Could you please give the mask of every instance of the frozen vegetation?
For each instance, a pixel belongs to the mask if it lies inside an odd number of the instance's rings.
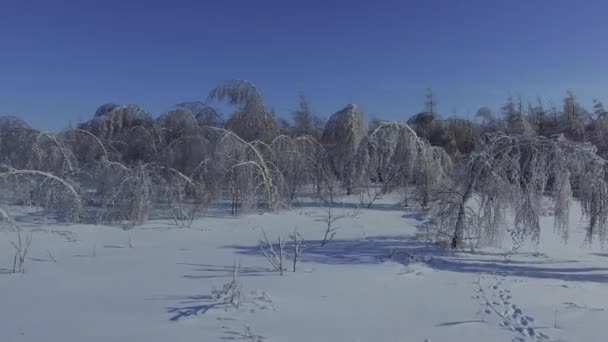
[[[230,79],[211,91],[205,102],[181,103],[156,118],[139,105],[102,105],[90,120],[56,134],[36,130],[15,116],[0,116],[0,290],[3,294],[0,327],[3,341],[343,341],[606,341],[604,322],[608,322],[608,255],[604,247],[608,224],[608,188],[606,170],[608,118],[600,102],[589,112],[569,93],[560,109],[508,100],[500,117],[483,107],[474,121],[458,118],[442,119],[436,112],[432,92],[427,95],[426,110],[405,122],[371,120],[368,124],[358,106],[349,104],[325,120],[314,114],[303,96],[291,122],[276,116],[251,82]],[[226,119],[214,106],[220,101],[235,109]]]
[[[362,208],[356,216],[350,215],[359,198],[352,198],[351,205],[339,205],[334,212],[345,217],[336,222],[337,231],[333,239],[322,247],[327,211],[305,201],[277,214],[253,213],[235,217],[219,213],[195,220],[190,228],[179,227],[171,220],[153,220],[136,228],[125,230],[118,226],[60,223],[32,212],[14,210],[15,219],[20,222],[22,238],[32,236],[23,274],[12,274],[13,249],[9,241],[17,241],[18,232],[4,229],[0,246],[0,290],[4,293],[0,321],[3,341],[192,341],[250,340],[256,341],[465,341],[604,341],[608,306],[606,254],[597,246],[581,248],[585,240],[585,234],[574,233],[567,245],[553,233],[553,218],[542,216],[541,244],[526,244],[514,251],[510,246],[452,251],[427,241],[424,215],[395,205],[394,198],[383,196],[370,209]],[[293,273],[291,257],[286,258],[282,277],[264,255],[264,232],[275,246],[277,237],[286,238],[285,253],[292,256],[294,244],[289,238],[295,227],[304,240],[304,249]],[[579,217],[571,217],[572,224],[578,224]]]

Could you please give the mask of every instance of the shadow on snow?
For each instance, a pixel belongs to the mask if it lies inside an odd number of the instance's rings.
[[[184,275],[184,278],[191,279],[202,279],[225,278],[233,277],[233,265],[216,265],[208,264],[186,263],[177,263],[180,265],[192,266],[192,272],[197,272],[197,274],[190,274]],[[254,267],[249,267],[239,266],[239,277],[272,276],[276,274],[270,268]]]
[[[406,265],[413,262],[421,262],[433,269],[444,271],[467,273],[483,273],[504,276],[509,276],[569,281],[608,282],[608,268],[598,267],[564,267],[565,264],[573,264],[579,262],[574,260],[556,261],[546,260],[515,261],[505,258],[503,253],[474,252],[453,252],[435,244],[421,242],[419,238],[412,236],[373,236],[357,240],[339,239],[331,240],[326,246],[320,247],[321,240],[307,240],[304,252],[299,259],[304,262],[334,265],[345,265],[378,264],[390,259]],[[236,250],[238,254],[253,256],[263,256],[259,246],[235,245],[223,246]],[[533,256],[529,253],[515,254],[522,256]]]

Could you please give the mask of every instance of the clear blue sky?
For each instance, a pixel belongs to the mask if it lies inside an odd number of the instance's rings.
[[[0,113],[18,115],[36,127],[53,130],[90,118],[98,106],[107,102],[140,104],[156,115],[181,101],[204,100],[210,89],[221,80],[234,78],[250,80],[258,86],[269,107],[274,107],[279,115],[288,115],[297,105],[299,92],[306,94],[317,114],[327,116],[348,103],[356,103],[369,115],[392,119],[405,119],[423,108],[425,88],[433,88],[441,114],[472,115],[483,104],[497,110],[511,93],[532,100],[541,95],[549,103],[559,104],[566,90],[573,90],[583,104],[590,104],[593,97],[608,102],[608,1],[489,1],[296,1],[113,1],[53,1],[1,0],[0,5]]]

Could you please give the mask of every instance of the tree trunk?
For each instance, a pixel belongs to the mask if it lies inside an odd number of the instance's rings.
[[[459,210],[455,227],[451,242],[451,248],[454,249],[458,248],[462,243],[464,227],[465,211],[465,206],[464,204],[465,200],[463,195],[463,200],[459,206]]]
[[[466,213],[466,203],[472,195],[474,186],[475,186],[477,178],[478,178],[483,168],[481,167],[477,170],[475,170],[477,163],[475,163],[472,168],[470,174],[472,177],[468,183],[462,196],[460,201],[458,214],[453,235],[451,241],[451,248],[455,249],[461,246],[463,241],[465,219]]]

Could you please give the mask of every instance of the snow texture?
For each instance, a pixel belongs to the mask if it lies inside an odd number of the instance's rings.
[[[11,273],[13,250],[10,243],[18,238],[15,229],[3,229],[0,241],[0,292],[2,296],[0,315],[0,340],[4,342],[34,341],[91,342],[124,341],[397,341],[606,341],[605,325],[608,320],[608,255],[598,246],[581,247],[585,239],[584,231],[574,229],[567,245],[553,230],[553,217],[542,216],[540,245],[523,246],[513,253],[508,247],[456,252],[425,242],[425,215],[405,210],[394,204],[397,200],[386,195],[369,208],[342,220],[333,240],[321,248],[324,210],[303,200],[292,209],[269,213],[256,213],[235,217],[211,210],[207,217],[195,220],[190,228],[180,228],[170,220],[152,220],[134,229],[124,230],[120,226],[66,225],[38,211],[14,207],[7,208],[22,231],[33,235],[24,274]],[[289,267],[281,277],[267,261],[258,243],[263,236],[262,229],[273,239],[278,236],[287,237],[296,227],[306,243],[295,273]],[[359,198],[350,198],[334,209],[347,215]],[[580,224],[580,209],[571,209],[570,224]],[[290,239],[284,249],[290,250]]]

